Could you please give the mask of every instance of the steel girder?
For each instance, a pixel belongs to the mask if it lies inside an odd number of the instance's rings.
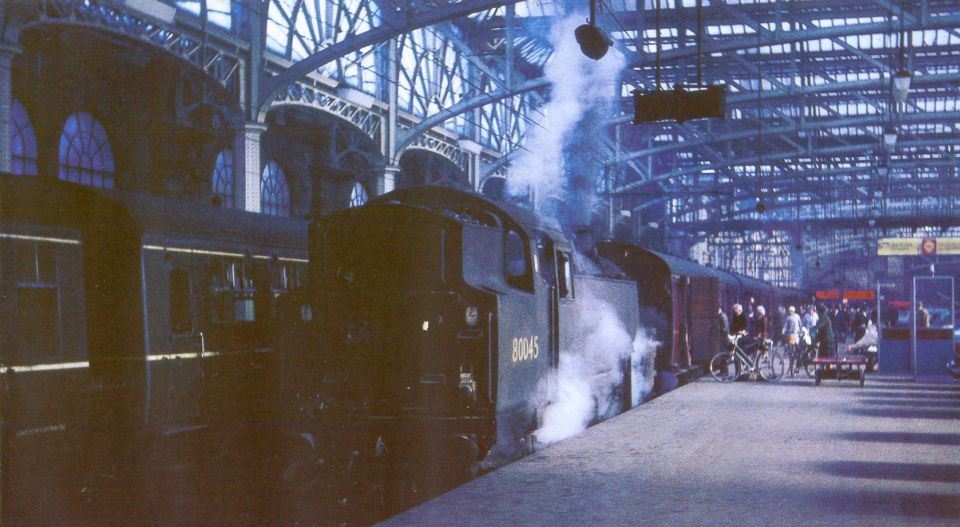
[[[429,2],[385,2],[384,15],[381,25],[331,45],[295,63],[278,75],[263,79],[260,101],[260,107],[266,106],[286,86],[311,73],[337,57],[349,54],[408,32],[465,16],[475,12],[514,3],[519,0],[464,0],[460,2],[439,5]]]

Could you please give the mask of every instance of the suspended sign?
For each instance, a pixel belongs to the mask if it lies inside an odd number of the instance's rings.
[[[896,256],[919,255],[930,256],[938,254],[943,255],[960,255],[960,238],[880,238],[878,242],[878,256]]]
[[[875,292],[871,290],[845,290],[841,292],[840,290],[817,290],[815,293],[815,297],[819,300],[840,300],[841,298],[845,301],[850,300],[871,300],[875,299]]]

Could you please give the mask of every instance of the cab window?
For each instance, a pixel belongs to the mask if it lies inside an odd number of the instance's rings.
[[[507,231],[504,246],[505,267],[507,282],[514,287],[527,290],[532,290],[530,267],[526,240],[520,233],[512,229]]]
[[[553,243],[546,235],[540,234],[537,240],[537,258],[539,265],[539,274],[542,280],[551,286],[555,284],[556,276],[555,272],[554,249]]]
[[[571,261],[569,253],[557,252],[558,288],[560,298],[573,298],[573,278]]]

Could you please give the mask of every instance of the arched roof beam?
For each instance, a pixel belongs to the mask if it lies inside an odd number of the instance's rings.
[[[480,11],[515,3],[520,0],[463,0],[456,3],[449,3],[439,6],[429,2],[418,5],[420,9],[404,9],[400,3],[384,2],[383,8],[384,12],[383,23],[377,27],[334,44],[315,53],[294,64],[278,75],[264,78],[261,82],[261,96],[257,106],[262,111],[288,85],[315,71],[330,61],[419,28],[426,27],[465,16]]]
[[[874,218],[867,215],[843,217],[807,217],[800,220],[803,225],[819,225],[834,229],[847,228],[863,228],[869,226],[868,221],[873,218],[876,228],[907,227],[935,225],[960,226],[960,215],[927,214],[919,215],[905,213],[901,214],[890,214]],[[785,230],[796,229],[797,219],[753,219],[741,218],[718,221],[671,222],[668,227],[673,231],[696,232],[712,232],[761,230],[780,229]],[[768,212],[777,208],[783,208],[817,204],[822,202],[810,199],[787,205],[768,208]]]
[[[715,135],[703,140],[672,143],[630,153],[607,164],[610,165],[651,155],[669,152],[690,150],[695,147],[713,143],[746,139],[754,137],[758,134],[758,130],[754,127],[749,129]],[[883,115],[877,114],[868,116],[846,117],[828,120],[810,120],[789,126],[773,127],[762,130],[764,135],[768,137],[824,128],[877,125],[884,125]],[[913,123],[948,122],[955,122],[960,121],[960,112],[932,112],[903,114],[899,116],[898,123],[909,124]],[[818,152],[810,152],[811,155],[818,155]]]
[[[550,81],[544,78],[525,82],[522,86],[512,89],[502,88],[488,94],[482,94],[471,99],[463,101],[447,109],[438,112],[425,118],[407,132],[397,145],[396,152],[391,153],[395,157],[409,145],[414,142],[419,135],[438,125],[452,118],[480,107],[532,91],[549,85]]]
[[[772,46],[795,43],[808,40],[827,39],[863,34],[890,32],[890,23],[885,21],[869,23],[841,25],[796,31],[781,31],[763,34],[759,38],[755,35],[718,40],[705,44],[702,48],[702,54],[708,54],[756,48],[758,46]],[[960,15],[942,15],[928,18],[926,22],[915,20],[909,21],[905,18],[904,31],[939,29],[951,30],[960,26]],[[682,46],[661,52],[660,63],[673,61],[697,56],[697,46]],[[630,65],[631,68],[639,68],[648,67],[654,55],[650,53],[640,53],[638,61]]]
[[[878,149],[882,146],[874,141],[869,141],[808,151],[804,149],[795,149],[764,154],[764,162],[769,163],[780,160],[802,156],[823,157],[860,152],[873,151]],[[657,176],[649,180],[630,183],[621,187],[617,192],[624,192],[645,184],[658,181],[663,181],[689,174],[696,173],[711,169],[715,170],[735,165],[740,161],[732,161],[721,164],[702,165],[687,167]],[[923,147],[930,146],[956,145],[960,144],[960,137],[952,137],[948,138],[926,139],[910,139],[899,142],[897,148]],[[882,121],[882,116],[861,119],[871,119],[876,122]],[[955,119],[960,119],[960,112],[950,112],[956,114]],[[921,120],[922,115],[913,120]]]

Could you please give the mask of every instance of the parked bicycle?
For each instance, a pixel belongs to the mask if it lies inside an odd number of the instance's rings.
[[[794,344],[783,344],[778,351],[782,354],[788,364],[786,370],[792,378],[802,370],[806,372],[809,377],[813,377],[815,370],[813,359],[817,356],[816,351],[816,346],[813,345],[811,336],[807,328],[801,328],[798,343]]]
[[[750,341],[745,341],[741,335],[729,335],[730,351],[723,351],[715,355],[710,362],[710,375],[719,382],[731,382],[746,374],[757,374],[765,380],[772,382],[778,381],[785,373],[785,360],[782,354],[773,348],[773,341],[769,339]]]

